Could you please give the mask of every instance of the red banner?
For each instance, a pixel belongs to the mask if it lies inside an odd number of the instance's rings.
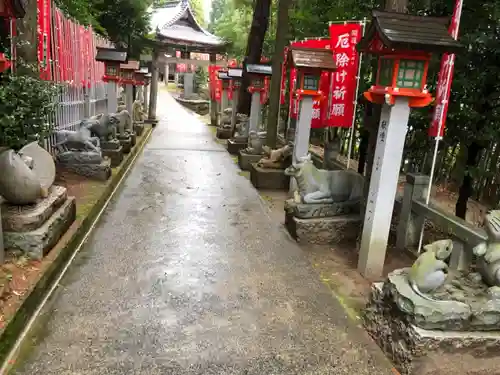
[[[266,104],[269,97],[270,83],[270,79],[269,77],[265,77],[264,80],[264,89],[261,93],[260,97],[260,101],[261,105],[262,105]]]
[[[51,21],[51,0],[37,0],[38,15],[37,22],[38,46],[38,58],[40,74],[40,78],[44,80],[51,80],[52,78],[50,47],[51,34],[50,33],[52,28]]]
[[[211,99],[213,99],[219,102],[221,101],[222,93],[222,82],[218,77],[218,71],[222,68],[219,66],[210,65],[209,68],[209,87],[210,95]]]
[[[281,76],[280,95],[280,103],[281,105],[285,104],[286,90],[286,79],[287,65],[286,65],[289,47],[285,47],[284,52],[284,58],[282,66]]]
[[[331,74],[333,80],[330,92],[331,97],[330,104],[330,109],[327,121],[328,126],[350,128],[353,123],[356,96],[357,78],[359,59],[359,55],[355,48],[356,45],[362,37],[361,24],[357,23],[349,24],[332,24],[329,28],[331,44],[337,68],[335,72]]]
[[[432,122],[428,132],[429,136],[433,137],[442,136],[444,135],[445,126],[445,122],[447,115],[449,98],[451,89],[454,65],[455,55],[445,53],[442,57],[436,93],[436,101],[437,105],[435,107]],[[462,9],[463,0],[457,0],[449,29],[449,33],[455,40],[458,38],[459,26]]]
[[[185,73],[187,70],[187,65],[185,64],[176,64],[176,72],[179,73]],[[176,56],[177,58],[181,58],[181,51],[176,51]]]

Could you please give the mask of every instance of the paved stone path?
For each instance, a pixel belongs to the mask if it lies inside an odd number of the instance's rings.
[[[238,169],[225,149],[214,140],[209,128],[183,109],[167,93],[161,92],[158,106],[161,120],[143,154],[138,160],[121,191],[113,201],[40,321],[37,341],[16,374],[70,375],[112,374],[177,375],[293,375],[350,374],[391,375],[390,365],[362,330],[349,320],[340,305],[321,282],[297,244],[290,239],[279,224],[271,221],[257,193],[248,180],[238,174]]]

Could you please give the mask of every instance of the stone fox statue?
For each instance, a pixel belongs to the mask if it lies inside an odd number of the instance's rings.
[[[348,171],[338,170],[334,171],[319,169],[315,167],[311,159],[311,155],[310,154],[300,159],[298,163],[289,167],[285,170],[285,174],[296,179],[298,187],[298,198],[296,194],[295,201],[300,200],[296,203],[319,204],[325,204],[336,202],[344,202],[350,200],[361,199],[363,190],[363,177],[352,171]]]
[[[444,261],[450,257],[453,248],[453,244],[452,240],[448,239],[446,240],[440,240],[424,246],[424,252],[419,256],[410,269],[408,276],[408,281],[413,291],[424,299],[435,301],[435,300],[425,295],[425,294],[433,291],[440,287],[446,281],[448,266]]]
[[[484,282],[490,286],[500,286],[500,210],[493,210],[488,212],[485,218],[485,227],[488,237],[488,241],[477,245],[473,250],[474,253],[478,258],[477,262],[478,270],[482,277]]]

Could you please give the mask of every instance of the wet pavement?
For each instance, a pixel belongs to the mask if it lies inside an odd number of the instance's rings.
[[[244,374],[249,375],[392,374],[390,365],[363,331],[352,322],[309,264],[302,250],[285,233],[280,224],[271,220],[257,192],[246,178],[238,174],[239,170],[225,149],[214,140],[209,128],[183,109],[167,93],[161,92],[158,106],[160,121],[142,155],[104,215],[40,320],[36,343],[25,355],[24,364],[17,374],[65,375],[69,374],[220,375]]]

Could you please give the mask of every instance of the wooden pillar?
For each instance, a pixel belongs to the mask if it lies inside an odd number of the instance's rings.
[[[211,97],[210,100],[210,109],[211,125],[213,126],[217,126],[217,116],[218,118],[217,111],[217,103],[215,99]],[[210,54],[210,65],[216,65],[216,54]]]
[[[149,108],[148,117],[148,121],[152,122],[156,122],[156,109],[157,105],[158,85],[158,79],[159,75],[158,68],[158,58],[159,54],[157,50],[153,50],[152,69],[152,74],[150,86]]]

